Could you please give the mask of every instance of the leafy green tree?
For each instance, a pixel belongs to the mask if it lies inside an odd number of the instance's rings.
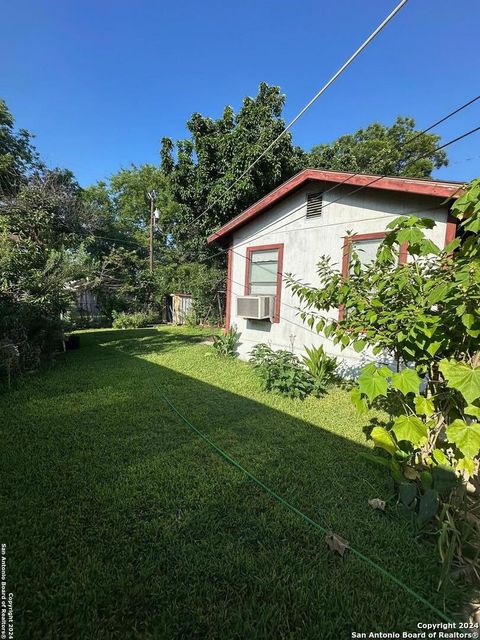
[[[13,118],[4,101],[0,99],[0,374],[7,372],[9,385],[11,375],[37,366],[41,358],[49,355],[56,349],[63,334],[60,315],[68,306],[71,294],[68,289],[68,282],[74,275],[79,264],[78,258],[74,260],[80,235],[85,226],[84,210],[80,197],[80,187],[69,170],[47,170],[32,143],[32,134],[23,129],[15,131]]]
[[[262,83],[256,98],[246,97],[238,114],[228,105],[219,119],[214,119],[194,113],[186,124],[191,136],[176,143],[176,160],[173,156],[174,144],[168,137],[162,140],[161,158],[163,171],[170,177],[173,195],[180,207],[172,235],[173,240],[186,259],[193,260],[208,253],[205,241],[206,235],[290,177],[302,167],[303,153],[299,148],[293,146],[290,133],[284,136],[233,189],[229,190],[232,184],[281,132],[285,125],[281,116],[285,98],[278,88]],[[209,207],[207,215],[200,215]]]
[[[139,245],[147,249],[149,243],[150,203],[148,193],[156,191],[156,206],[160,216],[157,222],[155,232],[155,251],[159,256],[169,245],[170,231],[176,208],[171,193],[168,180],[160,169],[153,165],[145,164],[140,166],[133,165],[127,169],[123,169],[111,176],[108,182],[101,181],[83,190],[83,200],[89,216],[89,228],[92,236],[89,243],[95,253],[104,248],[108,251],[123,242],[127,246]]]
[[[69,172],[49,171],[36,174],[21,186],[16,193],[0,200],[0,338],[5,348],[15,349],[18,355],[18,369],[29,368],[37,365],[42,355],[51,353],[58,344],[62,334],[60,315],[68,306],[71,296],[66,283],[75,276],[74,264],[71,259],[75,251],[77,234],[82,225],[82,208],[78,186]]]
[[[2,226],[21,241],[35,246],[36,251],[75,245],[77,241],[76,236],[83,229],[84,219],[80,187],[69,170],[45,170],[44,172],[36,174],[20,187],[19,191],[11,197],[5,198],[0,202]]]
[[[120,244],[121,239],[129,240],[128,237],[121,233],[116,222],[115,214],[113,204],[110,197],[109,188],[106,182],[100,181],[87,187],[82,190],[82,199],[88,222],[83,230],[86,244],[89,252],[92,256],[100,256],[106,254],[114,247]]]
[[[24,129],[14,130],[14,119],[4,100],[0,99],[0,196],[10,195],[16,192],[32,171],[43,168],[39,158],[38,154],[32,143],[33,135]]]
[[[437,151],[440,136],[429,133],[419,135],[419,131],[415,130],[415,122],[413,118],[399,116],[391,127],[376,122],[351,134],[343,135],[334,142],[315,145],[307,155],[307,165],[313,168],[371,174],[427,178],[431,176],[432,171],[448,164],[446,153],[442,150]]]
[[[453,206],[451,211],[460,221],[461,235],[442,250],[426,237],[425,230],[435,226],[434,221],[404,215],[389,224],[390,231],[371,263],[362,265],[357,254],[352,252],[348,277],[344,277],[324,256],[319,264],[319,287],[310,287],[290,277],[287,283],[298,295],[303,306],[302,318],[343,348],[352,346],[358,353],[369,347],[377,354],[393,355],[397,364],[396,371],[371,363],[362,369],[351,399],[361,412],[380,398],[392,398],[390,423],[385,426],[373,425],[371,436],[376,447],[386,452],[387,456],[373,458],[389,469],[397,485],[401,503],[417,515],[417,523],[422,526],[437,515],[442,527],[448,526],[450,515],[459,521],[456,532],[465,526],[465,513],[469,505],[468,492],[475,488],[471,480],[478,476],[480,449],[480,179],[476,179]],[[406,243],[410,260],[405,264],[399,264],[400,247]],[[343,306],[343,319],[336,319],[330,312]],[[425,384],[425,392],[421,391],[422,378]],[[447,554],[449,565],[454,556]],[[470,535],[464,527],[470,545]],[[477,565],[480,552],[477,547]]]
[[[99,257],[94,258],[88,263],[88,267],[85,271],[83,281],[87,281],[90,289],[95,292],[103,313],[111,321],[114,312],[122,311],[133,312],[139,311],[146,312],[154,308],[156,300],[155,296],[156,288],[154,275],[147,270],[145,257],[136,251],[120,246],[112,247],[110,252]]]
[[[161,303],[161,297],[155,284],[157,278],[148,272],[148,252],[150,225],[150,202],[148,193],[156,191],[156,207],[160,213],[155,225],[154,239],[155,271],[163,271],[172,262],[174,250],[171,240],[171,231],[177,207],[172,197],[168,179],[159,168],[148,164],[139,166],[133,165],[114,174],[107,183],[102,181],[83,190],[82,196],[88,221],[84,235],[84,244],[86,251],[91,257],[88,279],[95,291],[106,315],[110,318],[113,311],[144,311],[152,306],[158,307]]]
[[[109,195],[113,205],[116,222],[120,231],[128,234],[131,239],[148,246],[150,218],[150,201],[148,195],[153,189],[156,193],[156,207],[159,213],[155,234],[155,241],[159,251],[166,247],[176,206],[173,200],[168,180],[164,175],[160,168],[149,164],[139,166],[133,165],[127,169],[122,169],[111,177],[109,181]]]
[[[256,97],[246,97],[237,114],[229,105],[225,108],[221,117],[214,119],[194,113],[186,124],[191,136],[174,144],[170,138],[162,138],[161,164],[164,174],[169,178],[173,196],[178,205],[170,227],[172,265],[189,263],[188,270],[181,269],[184,290],[195,294],[197,317],[219,321],[224,314],[224,300],[225,256],[217,256],[206,266],[200,262],[218,252],[217,248],[208,247],[205,240],[208,234],[283,182],[302,168],[304,155],[300,148],[293,146],[290,133],[286,135],[231,189],[232,184],[280,133],[285,125],[282,116],[284,97],[278,88],[262,83]]]

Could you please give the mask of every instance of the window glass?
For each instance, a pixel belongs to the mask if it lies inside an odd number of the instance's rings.
[[[276,295],[277,291],[278,259],[278,249],[273,250],[255,251],[250,254],[249,291],[253,295]]]
[[[375,239],[361,240],[357,241],[353,240],[351,246],[351,250],[354,249],[355,250],[362,265],[366,265],[370,263],[375,259],[376,255],[379,245],[383,242],[384,238]]]

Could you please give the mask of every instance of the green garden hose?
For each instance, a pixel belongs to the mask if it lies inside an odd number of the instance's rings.
[[[192,424],[161,391],[156,384],[164,401],[180,418],[183,422],[199,436],[218,454],[230,464],[243,473],[273,498],[286,508],[300,517],[311,526],[326,534],[329,532],[317,522],[288,502],[257,478],[240,464],[219,447],[204,433]],[[352,554],[364,561],[385,577],[397,585],[409,594],[420,603],[427,607],[436,614],[439,618],[448,623],[452,623],[452,620],[444,613],[382,566],[348,544],[348,548]]]

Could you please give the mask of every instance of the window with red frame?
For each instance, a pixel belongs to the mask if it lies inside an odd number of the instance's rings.
[[[252,295],[277,295],[278,252],[278,249],[271,249],[269,250],[252,250],[250,253],[250,264],[248,280],[248,293]]]
[[[370,263],[375,259],[378,248],[388,234],[388,232],[384,231],[346,237],[344,243],[342,273],[344,277],[348,277],[350,260],[352,249],[355,249],[361,264],[366,265]],[[407,261],[407,246],[405,242],[400,248],[399,263],[402,264]]]
[[[245,295],[267,295],[276,297],[276,311],[273,321],[278,323],[279,319],[282,279],[283,257],[283,244],[267,245],[247,248],[246,263],[245,286]]]
[[[375,258],[378,249],[385,236],[384,234],[380,237],[361,239],[353,238],[349,245],[349,253],[348,258],[349,262],[353,249],[357,253],[359,260],[362,265],[366,265],[372,262]]]
[[[377,252],[379,246],[389,232],[383,231],[346,237],[344,242],[343,255],[342,274],[344,278],[348,278],[349,272],[350,260],[353,248],[355,250],[362,265],[366,265],[370,263],[375,259]],[[405,263],[407,259],[407,246],[405,242],[400,249],[399,262],[401,264]],[[346,314],[342,306],[339,310],[339,320],[343,319]]]

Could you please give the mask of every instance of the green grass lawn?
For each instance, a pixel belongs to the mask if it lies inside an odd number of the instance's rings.
[[[412,528],[392,504],[384,514],[369,509],[368,498],[389,497],[382,471],[360,455],[369,449],[362,430],[368,418],[357,416],[344,389],[335,389],[322,399],[295,401],[262,392],[256,374],[248,364],[211,357],[211,347],[201,343],[206,334],[194,329],[157,329],[82,332],[80,350],[62,355],[55,366],[24,381],[0,398],[1,476],[1,542],[6,543],[8,590],[14,593],[15,638],[78,639],[148,638],[182,639],[349,639],[350,632],[415,630],[417,622],[439,622],[434,614],[350,552],[342,558],[329,551],[322,535],[272,499],[243,474],[215,454],[161,399],[160,389],[183,414],[251,472],[301,510],[380,563],[438,607],[459,613],[469,594],[451,585],[444,595],[435,591],[440,571],[433,543],[416,538]]]

